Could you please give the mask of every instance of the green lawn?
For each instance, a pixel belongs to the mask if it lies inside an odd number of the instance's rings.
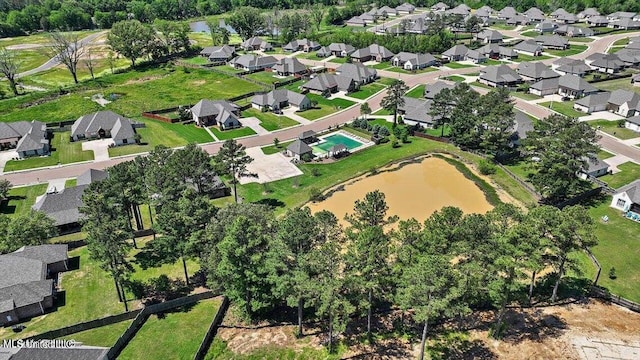
[[[41,49],[26,49],[24,50],[17,50],[15,53],[17,59],[19,63],[19,72],[22,72],[33,69],[47,62],[51,58]]]
[[[201,143],[213,142],[214,140],[205,130],[192,124],[185,125],[178,123],[169,123],[148,119],[138,118],[146,124],[146,127],[136,129],[137,133],[141,136],[141,145],[134,144],[109,148],[109,154],[111,157],[127,155],[146,152],[150,151],[159,145],[164,145],[168,147],[176,147],[185,145],[192,142]]]
[[[522,99],[529,100],[536,100],[540,99],[540,97],[536,95],[532,94],[528,92],[511,92],[511,95]]]
[[[361,86],[358,91],[351,93],[348,94],[349,97],[351,97],[359,99],[366,99],[384,89],[385,89],[385,86],[376,82]]]
[[[374,65],[370,65],[369,67],[380,70],[385,69],[386,69],[392,66],[391,63],[387,62],[382,62]]]
[[[638,87],[632,84],[629,78],[619,78],[621,79],[609,80],[600,82],[592,84],[598,89],[606,91],[613,91],[618,89],[627,90],[633,92],[638,92]]]
[[[77,179],[75,178],[70,178],[72,179],[67,179],[65,182],[65,188],[74,187],[77,185]]]
[[[476,81],[470,84],[470,85],[474,87],[478,87],[490,90],[496,89],[495,88],[483,83],[480,83],[480,82],[476,80]]]
[[[355,102],[340,98],[328,99],[322,96],[314,94],[308,94],[307,96],[313,101],[318,102],[315,108],[296,113],[309,120],[315,120],[322,117],[329,115],[333,113],[347,108],[355,104]]]
[[[525,54],[518,54],[517,58],[512,61],[516,62],[533,61],[538,61],[548,59],[552,58],[551,57],[546,55],[534,56],[529,55]]]
[[[334,58],[329,60],[329,62],[342,64],[345,63],[346,63],[347,58],[345,57],[334,57]]]
[[[245,75],[247,78],[270,85],[274,83],[281,82],[294,78],[292,77],[275,77],[275,72],[260,71],[251,74]]]
[[[305,59],[317,61],[322,61],[326,59],[325,57],[318,57],[316,54],[316,52],[312,52],[310,53],[305,53],[297,55],[296,57],[300,59]]]
[[[527,37],[536,37],[540,35],[541,34],[537,31],[533,30],[529,30],[527,31],[521,32],[520,35]]]
[[[406,94],[407,97],[418,98],[420,99],[424,97],[424,93],[426,85],[425,84],[421,84],[408,91]]]
[[[221,131],[213,126],[209,128],[216,137],[220,140],[225,140],[257,134],[252,129],[248,127],[244,127],[240,128]]]
[[[524,160],[520,160],[520,161],[512,163],[504,166],[507,168],[516,175],[523,180],[527,180],[529,175],[530,174],[534,172],[534,170],[533,170],[528,162]]]
[[[391,67],[384,70],[403,74],[418,74],[436,71],[438,71],[438,69],[433,67],[429,67],[421,69],[415,70],[406,70],[402,68],[398,67]]]
[[[434,136],[440,137],[444,135],[445,137],[450,135],[451,131],[450,125],[446,124],[445,123],[444,133],[442,129],[443,125],[438,126],[435,128],[425,128],[425,133],[429,135]]]
[[[35,203],[36,197],[44,194],[47,190],[48,184],[39,184],[30,186],[18,187],[10,189],[8,196],[8,200],[0,202],[0,213],[10,215],[8,216],[16,215],[20,215],[28,212]]]
[[[166,313],[160,318],[153,314],[142,327],[133,339],[122,352],[118,359],[192,359],[206,333],[208,328],[216,313],[220,303],[218,299],[202,300],[193,306],[184,309]]]
[[[490,26],[490,28],[492,28],[500,30],[512,30],[516,28],[513,26],[500,23],[495,23]]]
[[[484,64],[488,66],[493,66],[505,64],[505,62],[497,60],[491,59],[487,59],[487,60]]]
[[[299,123],[285,116],[280,116],[275,114],[271,112],[263,112],[253,108],[251,108],[242,112],[242,117],[255,117],[259,119],[262,127],[268,131],[272,131],[289,127],[299,125]]]
[[[335,360],[342,359],[346,349],[344,346],[340,346],[338,350],[334,353],[329,353],[325,348],[319,349],[309,346],[304,343],[305,339],[298,340],[299,344],[295,345],[295,349],[291,346],[284,347],[274,346],[261,347],[250,353],[245,355],[237,354],[228,348],[225,342],[216,337],[213,342],[210,349],[205,358],[207,360],[278,360],[282,359],[311,360]]]
[[[273,145],[266,146],[261,148],[262,152],[266,155],[274,154],[283,151],[287,146],[293,142],[294,141],[289,141],[285,142],[281,142],[277,148]]]
[[[209,61],[206,57],[202,56],[195,56],[193,57],[182,60],[185,62],[191,64],[198,65],[202,65],[207,64],[210,62]]]
[[[596,154],[598,158],[603,160],[609,158],[613,157],[615,155],[603,149],[600,149],[598,153]]]
[[[378,83],[381,83],[387,86],[393,85],[398,79],[396,78],[382,77],[377,80]]]
[[[614,136],[617,138],[624,140],[629,139],[640,137],[640,134],[632,130],[623,127],[619,127],[617,121],[599,120],[592,120],[587,122],[592,126],[597,128],[602,131]]]
[[[585,37],[573,37],[569,39],[570,42],[587,43],[593,42],[594,40],[593,38]]]
[[[602,272],[598,284],[607,288],[613,293],[636,302],[640,302],[640,263],[638,259],[640,255],[640,248],[638,244],[640,240],[640,223],[625,219],[619,211],[609,207],[611,197],[607,197],[601,203],[589,210],[596,223],[596,229],[595,233],[600,243],[591,250],[601,264]],[[613,280],[607,276],[611,267],[615,267],[617,279]],[[607,224],[600,219],[606,215],[609,219]]]
[[[443,65],[445,66],[454,69],[465,68],[474,67],[477,65],[463,64],[455,62],[451,62]]]
[[[611,45],[614,46],[626,46],[629,42],[629,38],[623,38],[618,40],[617,40]]]
[[[124,332],[133,320],[128,320],[121,322],[92,329],[76,333],[62,338],[63,339],[75,340],[76,342],[80,342],[84,345],[91,346],[110,347],[114,345],[117,340]]]
[[[557,56],[561,57],[565,57],[575,55],[583,52],[587,49],[588,45],[571,45],[569,49],[561,50],[546,50],[547,53]]]
[[[386,109],[382,108],[378,109],[380,110],[375,111],[372,115],[392,115],[394,114],[390,111]]]
[[[461,76],[456,75],[452,75],[445,78],[446,79],[455,82],[464,82],[465,78]]]
[[[60,133],[54,133],[54,137],[51,141],[52,151],[50,156],[42,156],[32,157],[21,160],[11,160],[7,162],[4,170],[5,172],[50,166],[54,166],[60,164],[65,164],[83,161],[93,160],[94,156],[92,151],[82,151],[82,142],[70,142],[70,132],[62,132]]]
[[[605,182],[611,187],[617,189],[630,183],[640,178],[640,166],[632,162],[627,162],[617,166],[621,171],[615,174],[603,176],[599,179]]]
[[[560,102],[554,101],[556,102],[548,102],[538,103],[538,105],[551,109],[559,113],[569,117],[580,117],[585,115],[585,114],[574,109],[573,110],[574,101],[570,101]]]
[[[4,47],[13,45],[28,44],[47,44],[51,41],[48,33],[40,32],[35,34],[26,36],[19,36],[7,38],[0,39],[0,47]],[[76,35],[82,38],[98,31],[94,30],[84,30],[82,31],[65,32],[64,34],[69,34]]]

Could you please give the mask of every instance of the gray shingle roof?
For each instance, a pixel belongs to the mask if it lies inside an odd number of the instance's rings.
[[[616,193],[616,194],[625,193],[625,191],[633,203],[638,204],[640,204],[640,179],[638,179],[627,185],[620,188]]]
[[[304,48],[315,49],[320,47],[320,44],[314,41],[309,40],[305,38],[304,39],[300,39],[294,40],[288,43],[283,46],[283,49],[287,51],[297,51]]]
[[[444,52],[442,55],[449,56],[463,56],[467,54],[469,50],[465,45],[456,45]]]
[[[78,209],[83,205],[82,196],[84,191],[88,185],[80,185],[74,187],[66,188],[59,192],[46,194],[40,198],[41,199],[32,206],[33,210],[41,211],[54,220],[57,226],[76,223],[80,221],[81,215]]]
[[[273,66],[273,70],[279,72],[279,73],[296,74],[306,71],[306,66],[301,63],[297,58],[282,58]]]
[[[561,47],[566,46],[568,45],[568,41],[566,38],[556,35],[540,35],[535,38],[535,41],[543,46],[548,47]]]
[[[332,52],[340,52],[344,51],[348,54],[352,53],[356,49],[351,45],[343,43],[333,43],[328,46],[328,49]]]
[[[208,57],[209,59],[214,60],[225,59],[223,60],[229,59],[233,57],[235,53],[235,48],[228,45],[224,45],[222,46],[218,46],[206,47],[202,50],[200,54]]]
[[[598,10],[594,8],[588,8],[578,13],[577,16],[580,18],[588,18],[594,16],[599,16],[600,14]]]
[[[262,38],[254,36],[242,42],[241,47],[246,48],[258,46],[261,48],[270,48],[271,44],[262,39]]]
[[[298,139],[302,140],[315,137],[316,136],[316,132],[312,130],[307,130],[303,132],[298,136]]]
[[[516,72],[520,75],[535,79],[546,78],[550,78],[559,77],[560,75],[551,70],[548,66],[541,62],[523,62],[517,65]]]
[[[554,64],[559,65],[555,70],[562,72],[569,74],[582,75],[592,70],[584,61],[568,58],[564,58],[556,61]]]
[[[277,63],[277,60],[272,56],[259,56],[252,54],[245,54],[232,59],[230,63],[234,65],[239,65],[246,68],[262,68],[271,67]]]
[[[19,121],[21,122],[4,123],[0,123],[0,139],[20,138],[16,145],[16,152],[40,150],[48,144],[46,125],[42,122],[36,121],[26,122],[28,121]]]
[[[78,176],[76,181],[76,185],[88,185],[94,182],[101,181],[108,177],[108,172],[100,170],[94,169],[90,169]]]
[[[576,101],[576,104],[587,107],[592,107],[598,105],[603,105],[607,103],[610,97],[611,93],[607,92],[601,92],[592,94]]]
[[[545,16],[543,12],[539,9],[536,7],[531,7],[522,14],[530,18],[537,19],[544,18]]]
[[[612,92],[608,102],[615,105],[621,105],[628,102],[630,109],[636,109],[640,104],[640,95],[634,92],[620,89],[617,89]]]
[[[302,155],[307,153],[311,153],[313,151],[311,147],[304,142],[299,139],[296,139],[296,140],[287,146],[287,150],[297,155]]]
[[[606,54],[597,53],[590,55],[587,59],[593,61],[589,64],[594,67],[609,69],[619,69],[624,67],[624,62],[615,54]]]
[[[0,139],[5,139],[22,137],[20,136],[24,135],[17,132],[10,123],[8,123],[0,122]]]
[[[260,94],[256,95],[252,98],[251,102],[260,106],[273,106],[280,103],[285,102],[299,107],[305,99],[309,99],[305,95],[301,94],[285,89],[276,89],[278,90],[273,90],[265,94]]]
[[[575,75],[570,74],[566,74],[558,78],[558,86],[568,88],[572,90],[581,91],[587,93],[596,92],[599,90],[589,83],[584,79]]]
[[[507,6],[498,12],[498,17],[503,18],[509,18],[513,17],[517,15],[517,11],[513,7]]]
[[[515,71],[506,65],[502,64],[504,65],[486,67],[481,73],[479,78],[494,83],[509,83],[521,81],[523,79]]]
[[[435,83],[431,84],[426,84],[425,87],[424,96],[428,99],[432,99],[444,89],[448,89],[453,90],[455,87],[455,85],[447,83],[443,81],[436,81]]]
[[[191,108],[190,110],[192,114],[199,118],[203,117],[214,116],[221,116],[219,115],[226,111],[232,113],[238,110],[238,107],[234,104],[224,100],[214,100],[202,99]]]
[[[49,348],[45,349],[29,348],[22,348],[9,359],[11,360],[49,360],[53,359],[58,360],[104,360],[109,349],[108,348],[92,347],[87,347],[85,348],[72,348],[68,349],[64,348]]]
[[[376,44],[371,44],[370,46],[357,50],[350,55],[354,58],[364,58],[370,56],[379,56],[384,59],[393,57],[395,55],[383,46]]]
[[[338,83],[337,82],[336,75],[332,74],[322,73],[317,76],[301,86],[310,90],[321,91],[325,91],[329,89],[337,87]]]
[[[43,280],[46,276],[46,264],[39,260],[16,256],[9,254],[0,255],[0,273],[4,274],[0,278],[0,289],[20,284],[25,283]]]
[[[635,116],[631,117],[630,117],[626,119],[626,123],[627,122],[637,125],[640,125],[640,115]]]
[[[524,40],[526,41],[522,41],[515,45],[513,49],[531,53],[535,53],[540,52],[544,49],[539,44],[532,40]]]
[[[436,61],[435,57],[432,55],[427,53],[425,54],[420,54],[405,52],[401,52],[394,56],[394,60],[397,59],[403,64],[410,60],[413,65],[418,66],[427,65],[432,63]]]
[[[37,260],[47,264],[51,264],[65,260],[68,258],[67,254],[68,248],[68,244],[43,244],[45,245],[31,246],[24,246],[9,255],[25,258]]]
[[[76,120],[72,126],[71,136],[84,135],[88,137],[92,134],[97,133],[100,129],[111,132],[113,137],[125,138],[121,136],[125,134],[135,134],[131,124],[131,120],[115,113],[111,111],[100,111],[91,114],[85,115]],[[120,125],[115,132],[113,130],[114,126],[120,121]],[[117,134],[122,131],[121,135]]]
[[[336,73],[340,76],[348,77],[359,83],[368,81],[377,77],[377,70],[367,67],[360,63],[345,63],[340,66],[336,69]]]
[[[431,109],[432,100],[424,99],[419,99],[407,97],[404,97],[405,104],[398,109],[405,112],[404,118],[405,120],[416,121],[424,123],[433,124],[438,119],[434,119],[429,113]]]
[[[534,130],[534,125],[532,119],[521,111],[517,110],[513,113],[515,113],[514,125],[513,129],[515,134],[516,134],[518,139],[525,139],[528,132]]]
[[[487,29],[485,29],[477,34],[477,38],[479,39],[493,41],[497,40],[502,41],[503,37],[503,35],[499,32],[495,30]]]

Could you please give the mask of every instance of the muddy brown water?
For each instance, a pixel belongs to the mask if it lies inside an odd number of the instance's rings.
[[[313,212],[328,210],[334,213],[341,221],[345,225],[343,220],[345,215],[352,212],[355,201],[359,199],[363,199],[366,193],[377,189],[384,193],[389,207],[388,215],[396,215],[402,220],[414,218],[421,222],[428,218],[432,213],[446,206],[457,206],[466,213],[485,213],[492,209],[484,194],[474,182],[468,179],[453,166],[441,159],[429,157],[392,165],[382,169],[376,175],[365,175],[334,187],[325,193],[329,196],[321,202],[307,204]]]

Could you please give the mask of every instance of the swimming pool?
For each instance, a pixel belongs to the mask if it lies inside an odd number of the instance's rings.
[[[320,143],[316,145],[312,146],[316,153],[326,153],[332,147],[336,145],[341,144],[345,146],[350,151],[363,145],[363,143],[357,140],[347,136],[341,133],[335,133],[320,139]]]

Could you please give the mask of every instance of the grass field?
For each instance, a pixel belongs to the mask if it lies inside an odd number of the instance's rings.
[[[619,127],[617,121],[599,120],[592,120],[587,122],[592,126],[617,138],[625,140],[640,137],[640,134],[632,130],[623,127]]]
[[[424,97],[424,93],[426,85],[422,84],[423,85],[418,85],[412,89],[407,92],[406,95],[407,97],[418,98],[420,99]]]
[[[392,115],[394,114],[390,111],[386,109],[382,108],[378,109],[380,110],[375,111],[372,115]]]
[[[527,37],[536,37],[540,35],[541,34],[537,31],[533,30],[529,30],[527,31],[521,32],[520,35]]]
[[[23,160],[11,160],[7,162],[4,170],[5,172],[28,169],[49,166],[54,166],[60,164],[65,164],[83,161],[94,160],[94,155],[92,151],[82,151],[82,142],[70,142],[70,132],[63,132],[61,133],[54,133],[54,137],[51,141],[52,150],[51,155],[47,156],[30,157]]]
[[[573,110],[574,101],[567,101],[565,102],[548,102],[538,103],[538,105],[551,109],[559,113],[569,117],[580,117],[585,115],[585,114],[574,109]]]
[[[33,69],[47,62],[50,58],[40,47],[39,49],[33,49],[17,50],[15,54],[19,63],[19,72],[22,72]]]
[[[546,50],[547,53],[557,56],[561,57],[565,57],[575,55],[583,52],[587,49],[588,45],[571,45],[569,49],[561,50]]]
[[[28,212],[35,203],[36,197],[44,194],[47,189],[48,184],[41,184],[37,185],[20,187],[10,189],[7,200],[0,203],[0,213],[5,214],[10,216],[15,215],[20,215]]]
[[[640,248],[637,244],[640,240],[640,223],[635,222],[624,218],[620,211],[609,207],[611,197],[607,197],[589,210],[596,223],[596,229],[595,233],[600,243],[591,249],[601,265],[602,271],[598,284],[605,287],[615,294],[636,302],[640,302],[640,265],[637,260],[640,256]],[[611,267],[615,267],[617,279],[609,279],[608,274]],[[606,215],[610,219],[606,223],[600,219]]]
[[[20,36],[0,39],[0,47],[4,47],[8,46],[26,44],[47,44],[50,42],[49,33],[37,33],[37,34],[26,36]],[[84,30],[82,31],[66,32],[63,34],[71,34],[79,36],[81,38],[85,37],[93,33],[97,32],[97,30]]]
[[[283,142],[279,143],[279,146],[277,147],[273,145],[266,146],[261,148],[262,152],[266,155],[274,154],[283,151],[287,146],[293,142],[294,141],[286,141],[288,142]]]
[[[294,77],[276,77],[274,76],[275,72],[260,71],[250,74],[246,75],[247,78],[270,85],[274,83],[286,81],[293,78]]]
[[[449,68],[456,69],[463,68],[476,67],[476,65],[464,64],[459,63],[455,62],[451,62],[443,65]]]
[[[620,78],[622,79],[609,80],[596,83],[592,84],[598,89],[606,91],[613,91],[619,89],[626,90],[634,92],[638,92],[639,88],[631,83],[629,78]]]
[[[535,100],[540,99],[540,97],[536,95],[532,94],[528,92],[511,92],[511,95],[522,99],[529,100]]]
[[[284,347],[271,346],[267,347],[262,347],[249,354],[243,355],[235,353],[227,348],[227,344],[222,340],[215,338],[205,359],[208,360],[278,360],[282,359],[311,360],[335,360],[342,359],[346,349],[340,349],[335,353],[329,353],[324,349],[318,349],[302,344],[293,348],[292,346]],[[302,338],[300,342],[305,341]]]
[[[512,61],[516,62],[533,61],[538,61],[546,59],[550,59],[551,57],[546,55],[534,56],[529,55],[525,54],[518,54],[518,58],[517,58]]]
[[[329,60],[329,62],[341,64],[346,63],[347,58],[345,57],[339,58],[341,57],[334,57],[334,58]]]
[[[571,37],[573,38],[569,38],[569,42],[588,43],[593,42],[594,40],[593,38],[583,37]]]
[[[627,162],[617,166],[621,170],[619,173],[607,175],[600,177],[600,180],[604,181],[611,187],[617,189],[630,183],[640,178],[640,166],[632,162]]]
[[[465,78],[461,76],[456,75],[452,75],[445,78],[446,79],[455,82],[464,82]]]
[[[119,358],[120,359],[192,359],[196,352],[220,304],[218,299],[202,300],[194,305],[181,310],[165,313],[162,318],[152,315],[142,327],[130,343],[125,348]]]
[[[340,98],[328,99],[322,96],[314,94],[308,94],[307,96],[313,101],[318,102],[315,108],[303,111],[297,114],[309,120],[315,120],[317,119],[347,108],[356,103],[354,102]]]
[[[390,67],[384,70],[397,73],[406,74],[418,74],[436,71],[439,69],[433,67],[429,67],[421,69],[415,70],[406,70],[402,68],[398,67]]]
[[[191,58],[185,59],[182,60],[185,62],[191,64],[198,65],[202,65],[207,64],[210,62],[209,61],[206,57],[202,56],[196,56]]]
[[[615,155],[605,150],[601,149],[600,149],[596,155],[597,155],[599,159],[605,159],[610,158],[614,156]]]
[[[262,127],[267,130],[272,131],[298,125],[299,123],[285,116],[279,116],[271,112],[263,112],[253,108],[251,108],[242,112],[242,117],[255,117],[259,119]]]
[[[114,345],[120,335],[122,335],[132,321],[130,320],[120,322],[76,333],[62,338],[72,340],[83,343],[83,345],[92,346],[110,347]]]
[[[257,134],[252,129],[248,127],[244,127],[240,128],[221,131],[214,127],[209,128],[218,140],[225,140]]]
[[[366,99],[380,91],[384,89],[385,87],[384,85],[377,83],[374,83],[376,82],[361,86],[358,91],[354,92],[348,94],[349,97],[351,97],[359,99]]]

